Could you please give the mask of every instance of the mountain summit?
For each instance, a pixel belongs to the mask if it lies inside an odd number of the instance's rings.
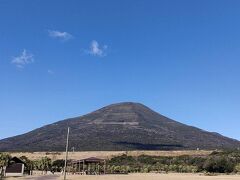
[[[64,120],[48,125],[42,127],[21,135],[4,139],[0,141],[0,151],[64,151],[66,138],[67,127],[70,126],[70,147],[74,147],[78,151],[107,150],[170,150],[193,149],[199,148],[204,149],[228,149],[240,147],[240,142],[236,140],[222,136],[222,135],[205,131],[200,129],[177,122],[162,115],[139,103],[125,102],[127,103],[120,103],[107,106],[86,115],[74,118]]]

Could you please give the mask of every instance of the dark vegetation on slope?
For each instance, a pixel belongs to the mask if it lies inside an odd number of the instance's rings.
[[[128,102],[115,104],[102,108],[96,111],[83,116],[63,120],[34,130],[25,134],[0,140],[0,151],[64,151],[66,138],[67,129],[68,125],[71,129],[70,134],[70,147],[75,147],[76,152],[77,151],[110,150],[173,150],[194,149],[198,148],[203,149],[235,149],[240,147],[240,142],[236,140],[222,136],[222,135],[205,131],[191,126],[188,126],[168,118],[156,112],[141,104]]]

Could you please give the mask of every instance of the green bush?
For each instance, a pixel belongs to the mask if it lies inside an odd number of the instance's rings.
[[[235,166],[235,171],[236,173],[240,173],[240,163]]]
[[[57,160],[56,160],[52,162],[52,170],[55,172],[61,172],[63,170],[64,166],[65,160],[61,159]]]
[[[231,159],[228,158],[223,156],[224,157],[220,156],[216,156],[208,158],[204,164],[203,169],[207,171],[207,172],[216,173],[230,173],[234,171],[234,164]]]

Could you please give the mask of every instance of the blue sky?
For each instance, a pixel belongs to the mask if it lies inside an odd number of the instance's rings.
[[[183,123],[199,127],[209,131],[214,131],[240,140],[240,115],[239,111],[240,103],[240,10],[240,1],[234,0],[203,0],[199,1],[187,0],[123,0],[119,1],[105,0],[50,0],[24,0],[20,1],[6,0],[0,0],[0,123],[0,138],[17,135],[61,119],[82,115],[109,104],[126,101],[140,102],[160,113]]]

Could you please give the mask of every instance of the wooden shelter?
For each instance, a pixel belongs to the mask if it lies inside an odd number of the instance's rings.
[[[105,174],[106,170],[106,163],[105,159],[102,159],[94,157],[89,157],[91,158],[82,159],[78,160],[74,160],[70,161],[72,169],[71,172],[78,174],[96,175]]]
[[[10,159],[9,164],[6,168],[5,172],[5,176],[23,176],[25,174],[29,174],[30,172],[28,170],[27,164],[20,159],[16,157],[12,157],[14,158]]]

